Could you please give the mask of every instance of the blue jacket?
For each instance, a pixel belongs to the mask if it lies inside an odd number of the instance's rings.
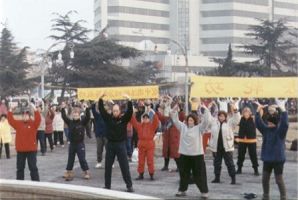
[[[95,123],[95,133],[96,137],[106,136],[106,126],[104,121],[100,113],[96,111],[95,104],[93,104],[92,107],[92,112],[94,117]]]
[[[285,140],[288,129],[288,116],[287,112],[282,112],[281,115],[279,124],[274,128],[269,128],[264,122],[261,117],[259,113],[256,113],[256,126],[263,136],[262,150],[261,155],[261,159],[265,162],[283,162],[286,160],[285,153]]]

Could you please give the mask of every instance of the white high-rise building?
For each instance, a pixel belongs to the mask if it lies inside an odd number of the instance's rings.
[[[119,39],[122,44],[134,47],[142,50],[153,51],[157,44],[157,51],[165,51],[170,47],[172,54],[182,54],[178,46],[170,42],[170,39],[178,41],[184,47],[186,47],[190,55],[198,55],[212,57],[226,57],[229,44],[232,44],[234,60],[245,61],[255,59],[243,53],[243,49],[239,47],[252,41],[249,37],[244,34],[249,33],[249,26],[259,24],[258,19],[272,19],[276,20],[282,18],[288,21],[287,26],[298,27],[298,0],[94,0],[95,28],[99,31],[107,25],[109,25],[108,34],[112,37]]]
[[[229,44],[232,45],[234,58],[239,61],[245,61],[255,59],[243,53],[243,49],[239,48],[241,46],[252,42],[252,38],[246,35],[249,31],[249,26],[260,24],[257,19],[270,20],[274,19],[275,20],[282,18],[286,19],[288,22],[287,26],[298,27],[298,0],[201,0],[199,8],[200,10],[200,54],[211,57],[226,57]]]
[[[109,37],[119,40],[119,43],[125,45],[133,47],[141,50],[150,51],[167,51],[170,35],[170,22],[169,18],[170,14],[169,0],[94,0],[94,16],[95,28],[98,32],[108,25],[108,31]]]

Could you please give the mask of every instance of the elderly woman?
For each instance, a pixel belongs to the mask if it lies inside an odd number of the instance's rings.
[[[199,189],[202,195],[202,198],[208,198],[208,190],[207,181],[206,168],[204,158],[203,141],[202,136],[206,129],[208,125],[210,114],[209,110],[204,106],[204,113],[202,117],[201,123],[198,124],[197,116],[193,114],[187,115],[185,123],[181,122],[178,117],[178,106],[175,106],[171,113],[171,117],[173,121],[180,133],[179,147],[180,161],[180,167],[179,171],[180,177],[180,184],[178,193],[175,195],[178,197],[186,196],[186,191],[188,188],[189,180],[191,172],[192,171],[195,183]]]

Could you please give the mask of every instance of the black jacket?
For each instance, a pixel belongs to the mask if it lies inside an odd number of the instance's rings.
[[[246,120],[243,116],[240,121],[239,128],[239,139],[240,137],[242,139],[246,137],[248,139],[255,139],[256,137],[256,128],[255,123],[252,117]]]
[[[116,118],[109,114],[107,112],[104,107],[103,100],[101,99],[99,99],[99,105],[98,103],[99,109],[99,110],[106,125],[107,129],[107,137],[108,141],[115,142],[121,142],[126,140],[127,136],[127,125],[130,121],[133,113],[133,109],[132,102],[130,101],[128,101],[128,107],[126,112],[122,117]]]
[[[61,111],[62,117],[64,121],[68,126],[69,130],[69,139],[71,143],[75,143],[76,144],[80,143],[84,141],[85,129],[85,125],[86,127],[90,120],[90,111],[88,107],[86,110],[85,117],[81,120],[72,120],[67,117],[64,107]]]

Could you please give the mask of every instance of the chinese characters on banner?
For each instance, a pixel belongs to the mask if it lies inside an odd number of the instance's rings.
[[[159,98],[159,87],[157,86],[133,86],[129,87],[114,87],[94,88],[78,88],[77,90],[78,98],[82,100],[82,99],[87,100],[98,100],[98,99],[103,92],[107,95],[106,96],[105,99],[112,100],[120,100],[124,99],[123,94],[127,94],[128,95],[133,99],[150,99]]]
[[[234,77],[230,77],[192,76],[191,79],[192,84],[191,89],[191,93],[190,97],[208,97],[212,98],[217,97],[249,97],[270,98],[274,97],[285,98],[298,98],[298,77],[279,77],[269,78],[259,77],[255,78]]]

